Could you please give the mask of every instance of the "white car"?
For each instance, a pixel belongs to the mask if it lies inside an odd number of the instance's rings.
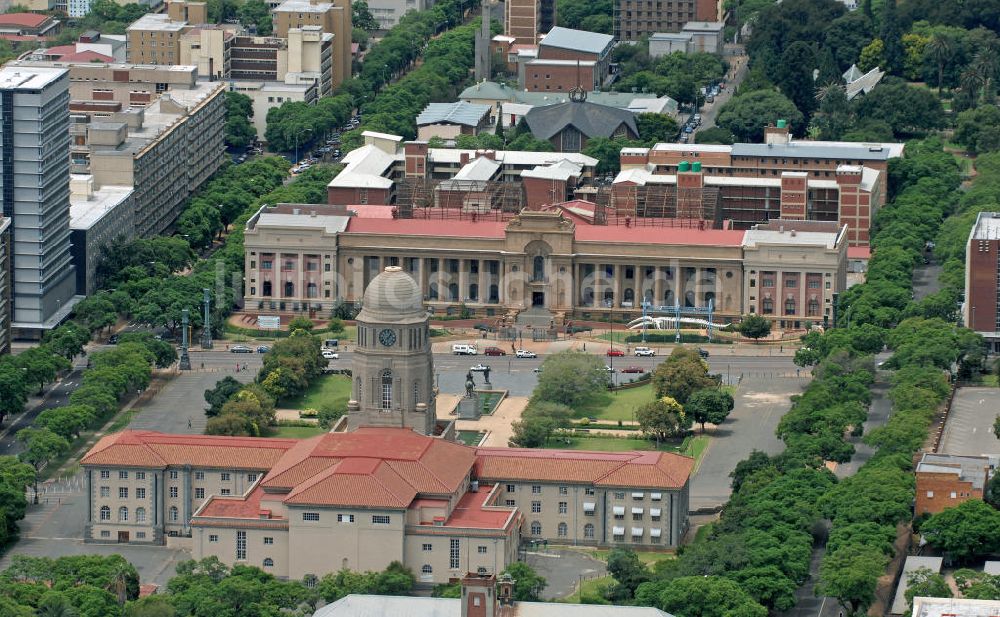
[[[322,357],[328,360],[335,360],[339,359],[339,355],[337,352],[330,350],[322,350]]]
[[[537,358],[537,354],[531,351],[523,349],[516,349],[515,354],[516,358]]]
[[[484,372],[489,368],[488,366],[481,363],[480,363],[476,365],[475,365],[470,368],[470,371],[477,372]]]
[[[614,373],[618,371],[609,365],[605,365],[605,371],[609,373]]]
[[[644,347],[640,346],[635,348],[634,353],[635,357],[655,357],[656,351],[648,347]]]

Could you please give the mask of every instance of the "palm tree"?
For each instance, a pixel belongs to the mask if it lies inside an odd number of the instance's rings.
[[[54,592],[49,592],[43,596],[38,609],[38,617],[77,617],[79,612],[69,603],[67,599],[62,593]]]
[[[960,81],[961,87],[963,91],[968,92],[970,105],[975,108],[980,100],[980,96],[984,85],[984,81],[981,75],[970,66],[961,74]]]
[[[939,98],[942,96],[943,72],[946,64],[952,60],[955,51],[951,39],[942,33],[938,32],[932,35],[931,39],[925,47],[925,51],[929,56],[937,65],[938,70],[937,79],[937,83]]]
[[[991,98],[994,84],[1000,71],[1000,60],[997,56],[997,49],[988,46],[976,53],[963,76],[963,80],[968,79],[970,83],[978,86],[976,99],[984,102]]]
[[[110,580],[107,586],[107,590],[116,595],[119,605],[123,606],[128,599],[128,586],[132,576],[131,567],[128,563],[120,563],[115,566]]]

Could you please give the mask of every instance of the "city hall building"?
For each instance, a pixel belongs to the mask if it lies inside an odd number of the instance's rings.
[[[394,559],[412,569],[421,583],[436,584],[459,579],[469,573],[495,575],[515,560],[523,538],[590,546],[676,547],[686,529],[691,458],[667,452],[600,452],[467,447],[454,441],[454,422],[437,417],[428,317],[417,282],[399,267],[389,266],[368,285],[360,315],[347,418],[335,431],[304,440],[166,434],[147,431],[125,431],[103,437],[82,460],[88,486],[87,542],[163,544],[168,540],[190,546],[195,560],[214,555],[227,564],[249,564],[280,577],[297,578],[340,570],[382,570]]]
[[[464,309],[480,317],[515,317],[525,311],[550,314],[556,325],[572,319],[633,318],[642,314],[642,304],[688,308],[712,306],[718,320],[729,320],[750,312],[766,315],[783,327],[795,328],[832,319],[833,297],[846,286],[848,231],[834,222],[773,220],[749,230],[713,229],[693,219],[608,217],[597,204],[578,200],[518,212],[508,217],[461,213],[458,209],[429,208],[402,219],[393,206],[331,206],[284,204],[264,207],[246,223],[244,310],[261,313],[294,312],[323,315],[341,302],[356,303],[371,280],[386,266],[399,266],[415,279],[426,306],[437,314],[455,314]]]

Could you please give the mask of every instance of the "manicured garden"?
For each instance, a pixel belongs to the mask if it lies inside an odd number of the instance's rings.
[[[280,400],[279,407],[290,409],[314,409],[318,411],[346,411],[347,404],[351,391],[351,382],[349,377],[342,375],[323,375],[315,380],[300,396]]]
[[[273,426],[268,428],[266,436],[274,438],[305,439],[327,432],[327,430],[319,426]]]

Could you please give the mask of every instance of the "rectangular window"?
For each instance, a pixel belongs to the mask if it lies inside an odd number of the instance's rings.
[[[423,543],[425,544],[422,544],[422,551],[426,552],[430,552],[434,549],[433,548],[432,544],[427,543]]]
[[[452,569],[457,569],[460,565],[460,540],[456,538],[450,539],[449,566]]]
[[[507,484],[506,487],[506,492],[511,493],[515,492],[515,485],[513,484]]]
[[[146,532],[140,531],[138,532],[136,532],[136,538],[139,539],[145,539],[146,537]]]
[[[119,479],[128,479],[128,472],[126,471],[119,471]]]
[[[541,502],[539,501],[532,501],[531,504],[531,512],[534,513],[540,513],[541,511]]]
[[[614,498],[619,500],[625,498],[625,493],[623,492],[615,492],[614,494]]]
[[[119,499],[128,499],[128,495],[129,491],[128,487],[119,487]]]
[[[820,281],[818,280],[809,280],[807,285],[809,289],[819,289],[820,287]]]
[[[136,487],[135,497],[138,499],[145,499],[146,497],[146,489],[142,487],[138,487],[137,489]]]
[[[559,494],[562,495],[567,495],[568,493],[568,487],[564,486],[560,486],[559,489]]]
[[[319,513],[313,512],[303,512],[302,515],[302,521],[319,521],[320,517]]]
[[[108,498],[110,495],[110,487],[106,486],[101,486],[100,489],[100,497],[104,498]]]
[[[258,478],[258,474],[254,473],[249,473],[251,474],[247,474],[247,479],[248,483],[252,484],[252,483],[256,482],[257,478]]]
[[[585,495],[595,495],[595,489],[591,487],[587,487],[584,489]]]
[[[385,525],[390,524],[391,519],[389,515],[372,515],[372,524],[378,524]]]
[[[204,480],[205,476],[204,472],[199,471],[195,471],[195,479],[198,480]]]
[[[337,514],[337,521],[340,523],[355,523],[355,514]]]
[[[110,536],[110,531],[106,530],[102,530],[100,533],[100,537],[105,538],[109,538]]]
[[[274,541],[273,537],[264,537],[263,540],[263,544],[266,545],[273,545]]]
[[[247,556],[246,551],[246,531],[236,531],[236,560],[245,560]]]
[[[227,488],[224,488],[220,489],[220,495],[224,496],[228,496],[231,495],[231,489]]]
[[[568,510],[568,503],[566,502],[559,502],[558,506],[558,510],[559,514],[567,514]]]
[[[145,478],[145,472],[136,472],[134,477],[138,480],[144,480]]]
[[[110,471],[108,470],[101,470],[100,474],[100,478],[103,479],[109,479],[110,477]]]
[[[200,488],[195,488],[195,497],[198,499],[204,499],[205,495],[205,490],[206,489],[198,487]]]
[[[176,470],[173,470],[169,471],[169,479],[178,479],[178,473]]]
[[[220,477],[221,481],[230,481],[231,477],[231,473],[229,473],[224,472],[220,474]]]
[[[488,546],[478,546],[477,550],[478,554],[487,554],[488,550]]]
[[[927,491],[926,496],[928,498],[934,498],[934,492],[932,491]]]
[[[172,487],[169,487],[169,497],[172,498],[177,498],[178,496],[178,487],[174,486],[170,486]]]
[[[508,507],[515,507],[516,503],[515,500],[505,500],[505,505]]]
[[[541,486],[539,485],[532,485],[532,494],[540,494],[541,492]]]

